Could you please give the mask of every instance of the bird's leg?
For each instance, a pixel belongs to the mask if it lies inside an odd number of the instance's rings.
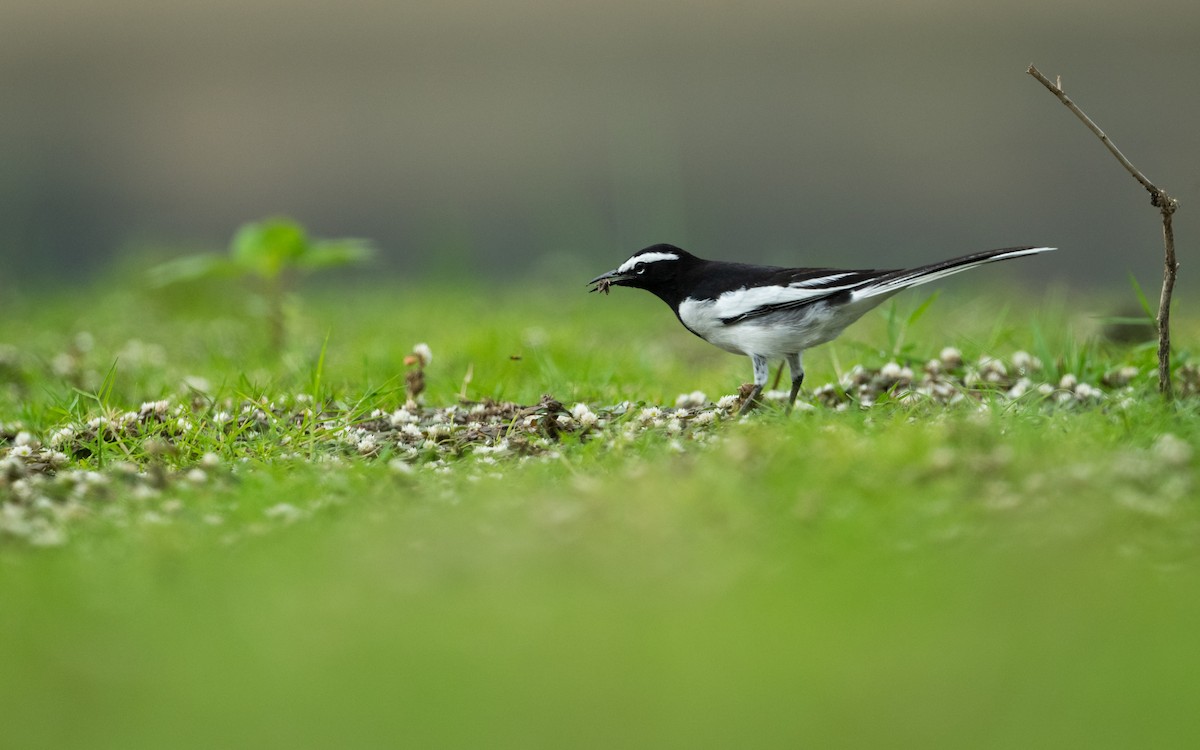
[[[801,359],[801,353],[787,354],[786,359],[790,370],[792,386],[786,407],[786,413],[790,414],[804,378],[804,372]]]
[[[769,376],[769,362],[767,358],[760,355],[751,355],[754,374],[754,387],[746,397],[739,412],[739,416],[746,414],[758,405],[758,401]]]

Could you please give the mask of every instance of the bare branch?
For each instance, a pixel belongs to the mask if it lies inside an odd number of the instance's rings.
[[[1164,275],[1157,318],[1159,333],[1158,359],[1159,363],[1159,389],[1168,399],[1172,394],[1170,360],[1170,307],[1178,269],[1175,251],[1174,236],[1172,224],[1172,216],[1177,204],[1168,197],[1168,204],[1160,207],[1162,218],[1165,253],[1164,258]]]
[[[1178,206],[1178,201],[1153,183],[1125,157],[1108,136],[1067,95],[1063,89],[1060,76],[1056,76],[1056,81],[1052,82],[1031,64],[1026,71],[1051,92],[1091,130],[1122,165],[1150,194],[1152,204],[1159,209],[1162,218],[1164,245],[1164,276],[1157,319],[1159,338],[1158,358],[1159,362],[1159,390],[1168,398],[1172,395],[1170,364],[1170,336],[1169,323],[1171,302],[1178,269],[1175,251],[1172,217]]]
[[[1065,92],[1061,85],[1061,79],[1059,75],[1056,82],[1052,82],[1034,66],[1030,65],[1027,72],[1037,80],[1051,92],[1091,130],[1122,165],[1155,199],[1166,193],[1156,186],[1139,170],[1128,160],[1112,141],[1096,124],[1087,114],[1083,112]],[[1155,204],[1160,206],[1156,199]]]

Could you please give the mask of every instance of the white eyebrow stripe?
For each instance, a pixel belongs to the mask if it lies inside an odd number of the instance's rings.
[[[666,252],[650,252],[640,254],[630,258],[617,269],[618,272],[629,272],[637,263],[648,263],[671,260],[678,260],[679,256],[674,253]]]

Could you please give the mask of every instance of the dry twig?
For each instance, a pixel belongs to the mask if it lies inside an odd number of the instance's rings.
[[[1031,64],[1027,72],[1049,90],[1091,130],[1122,165],[1150,194],[1152,205],[1159,209],[1162,219],[1165,254],[1164,259],[1164,275],[1158,314],[1156,319],[1159,337],[1158,357],[1159,371],[1159,390],[1166,398],[1172,395],[1170,361],[1170,334],[1169,327],[1171,302],[1178,269],[1175,251],[1172,218],[1178,206],[1178,201],[1170,196],[1165,190],[1156,186],[1124,156],[1112,141],[1066,94],[1062,87],[1060,77],[1052,82]]]

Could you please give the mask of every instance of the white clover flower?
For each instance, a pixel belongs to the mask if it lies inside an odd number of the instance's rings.
[[[401,475],[410,475],[415,471],[411,464],[400,458],[394,458],[388,462],[388,467],[391,472]]]
[[[66,532],[61,527],[52,525],[43,519],[36,519],[27,538],[30,544],[41,547],[62,546],[67,540]]]
[[[168,412],[170,404],[164,399],[159,401],[152,401],[144,402],[139,406],[139,414],[149,414],[153,413],[159,415],[164,415]]]
[[[68,441],[74,437],[75,431],[73,427],[69,426],[65,426],[57,430],[51,435],[50,442],[51,446],[55,447],[59,446],[63,443]]]
[[[707,396],[701,391],[697,390],[690,393],[678,395],[675,404],[676,408],[701,408],[707,401]]]
[[[190,470],[186,475],[187,482],[188,481],[195,484],[204,484],[208,479],[208,474],[202,469],[198,467]]]
[[[12,481],[9,486],[12,495],[19,500],[27,502],[33,498],[34,494],[34,487],[28,479],[22,478]]]
[[[414,424],[419,421],[419,416],[413,412],[406,409],[400,409],[395,411],[390,415],[389,420],[392,427],[399,427],[403,425],[409,425]]]
[[[1124,380],[1124,385],[1136,379],[1140,373],[1139,367],[1131,366],[1124,366],[1118,370],[1118,377]]]
[[[486,445],[477,445],[472,452],[477,455],[499,455],[508,453],[510,449],[507,439],[503,439],[490,446]]]
[[[215,453],[211,452],[207,452],[200,458],[200,466],[211,469],[220,465],[220,457]]]
[[[571,412],[572,416],[579,424],[585,428],[591,428],[596,426],[599,420],[598,416],[591,410],[589,406],[583,403],[577,403],[572,408]]]
[[[656,421],[661,421],[660,419],[662,412],[658,407],[647,407],[640,412],[637,419],[642,424],[654,423]]]
[[[52,371],[56,376],[63,377],[70,375],[75,369],[76,365],[76,361],[74,357],[67,353],[59,353],[51,360],[51,367]]]
[[[983,380],[990,383],[995,383],[999,382],[1007,376],[1007,368],[1001,360],[993,358],[981,357],[979,365],[979,373]]]
[[[297,520],[303,515],[301,510],[295,506],[289,503],[279,503],[264,510],[264,515],[268,518],[281,520],[287,523],[293,522]]]
[[[37,443],[29,431],[21,431],[13,438],[13,444],[17,446],[33,446]]]
[[[722,410],[727,411],[731,410],[736,407],[739,401],[739,396],[731,394],[730,395],[722,396],[717,403],[717,407]]]
[[[378,445],[375,436],[369,434],[358,441],[357,446],[358,452],[363,455],[370,455],[378,450]]]
[[[879,370],[879,375],[886,380],[893,381],[897,381],[901,378],[902,369],[900,365],[893,361],[889,361]]]
[[[1025,377],[1021,377],[1013,385],[1006,394],[1009,399],[1017,399],[1025,395],[1032,388],[1033,384],[1029,378]]]
[[[1022,349],[1013,354],[1011,360],[1014,367],[1020,373],[1026,374],[1041,370],[1043,366],[1041,360]]]
[[[1172,466],[1185,466],[1191,461],[1194,451],[1192,446],[1184,440],[1170,433],[1165,433],[1158,438],[1153,446],[1153,453],[1166,463]]]
[[[861,365],[854,365],[851,370],[841,375],[838,382],[839,386],[844,390],[848,391],[858,384],[856,376],[861,370]]]
[[[1104,374],[1102,381],[1105,384],[1114,387],[1119,387],[1126,386],[1138,376],[1140,371],[1137,367],[1131,366],[1125,366]]]
[[[413,348],[412,352],[419,360],[421,367],[428,367],[432,360],[432,353],[430,347],[425,343],[418,343]]]
[[[714,411],[704,411],[694,417],[692,421],[696,425],[707,425],[716,421],[717,417],[717,413]]]
[[[939,355],[940,362],[950,369],[956,369],[962,366],[963,362],[962,354],[960,350],[954,347],[944,347]]]
[[[19,535],[25,535],[16,529],[18,525],[24,524],[27,514],[25,506],[13,503],[4,503],[0,505],[0,531],[7,531]]]
[[[148,484],[139,484],[134,486],[131,492],[131,496],[136,500],[147,500],[158,496],[160,492],[158,489]]]
[[[403,428],[400,431],[404,436],[416,439],[423,438],[424,434],[418,427],[412,424],[405,424]]]

